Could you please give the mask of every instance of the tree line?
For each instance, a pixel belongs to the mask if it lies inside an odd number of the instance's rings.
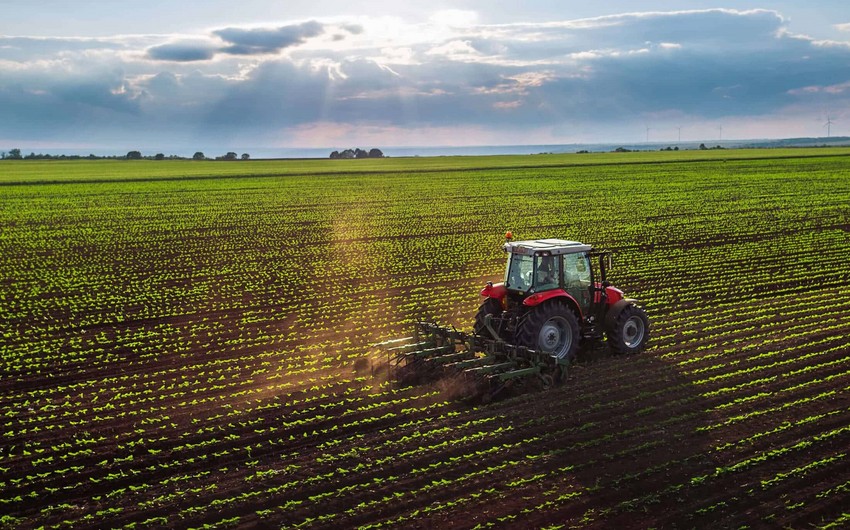
[[[30,153],[29,155],[23,155],[20,149],[16,148],[7,151],[0,151],[0,159],[17,160],[75,160],[82,159],[91,160],[102,159],[151,160],[186,160],[186,157],[174,155],[167,155],[160,153],[150,156],[143,156],[141,152],[136,150],[130,151],[125,155],[101,156],[92,154],[86,155],[59,155]],[[207,158],[202,151],[198,151],[190,158],[194,160],[222,160],[226,161],[245,160],[249,160],[250,156],[247,152],[240,155],[234,152],[229,152],[224,155],[211,158]]]
[[[328,158],[335,159],[344,159],[367,158],[382,158],[384,156],[381,150],[376,148],[370,149],[368,152],[359,148],[354,149],[347,149],[341,152],[337,151],[333,151]]]

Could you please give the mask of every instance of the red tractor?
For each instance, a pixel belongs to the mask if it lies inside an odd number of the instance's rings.
[[[504,249],[508,256],[504,282],[496,284],[490,283],[480,292],[485,298],[476,316],[474,332],[550,354],[559,359],[573,360],[582,340],[607,338],[610,348],[617,353],[638,353],[644,350],[649,334],[649,323],[646,314],[632,299],[624,298],[622,291],[610,285],[606,276],[611,264],[611,254],[581,243],[557,239],[547,239],[512,242],[509,231]]]
[[[428,322],[419,322],[413,336],[380,343],[390,354],[390,366],[395,368],[397,380],[403,383],[414,383],[450,374],[475,382],[473,394],[488,400],[503,390],[522,382],[534,381],[545,388],[560,381],[582,342],[606,338],[611,350],[622,355],[643,352],[649,337],[649,322],[644,310],[607,281],[607,272],[611,267],[611,253],[593,249],[590,245],[559,239],[545,239],[513,242],[509,231],[504,248],[508,259],[503,283],[489,283],[481,292],[484,299],[477,313],[472,334]]]

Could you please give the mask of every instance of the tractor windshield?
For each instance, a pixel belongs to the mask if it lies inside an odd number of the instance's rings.
[[[525,291],[529,290],[532,284],[534,264],[533,257],[515,253],[512,253],[508,261],[505,278],[505,285],[508,289],[521,291]]]

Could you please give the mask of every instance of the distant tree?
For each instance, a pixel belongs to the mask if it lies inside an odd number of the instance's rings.
[[[127,153],[126,158],[129,160],[138,160],[142,159],[142,155],[140,151],[131,151]]]
[[[704,143],[701,143],[699,147],[700,150],[706,150],[707,148]]]
[[[339,159],[341,156],[339,152],[337,151],[333,151],[332,153],[331,151],[329,158],[332,159]]]
[[[355,151],[351,149],[347,149],[340,153],[340,158],[347,159],[351,159],[355,157]]]
[[[228,152],[222,158],[223,160],[230,161],[237,160],[238,156],[235,152]]]
[[[157,153],[154,158],[156,160],[163,160],[165,159],[165,155],[162,153]]]
[[[244,153],[241,155],[241,159],[244,160],[248,160],[250,159],[250,155],[248,153]]]
[[[20,149],[16,148],[10,150],[7,156],[7,158],[12,159],[20,159],[22,158],[21,151]]]
[[[193,156],[193,160],[205,160],[206,158],[203,152],[197,151]]]
[[[371,158],[381,158],[384,156],[381,150],[376,148],[372,148],[368,153],[368,157]]]

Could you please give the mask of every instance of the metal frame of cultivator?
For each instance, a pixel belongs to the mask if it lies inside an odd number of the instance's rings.
[[[400,385],[407,386],[435,381],[445,377],[460,378],[466,389],[463,393],[465,400],[488,402],[503,392],[519,385],[531,385],[544,390],[562,381],[570,362],[566,359],[558,359],[546,353],[507,343],[501,340],[463,332],[431,322],[417,322],[412,336],[385,341],[376,345],[385,350],[390,373]]]

